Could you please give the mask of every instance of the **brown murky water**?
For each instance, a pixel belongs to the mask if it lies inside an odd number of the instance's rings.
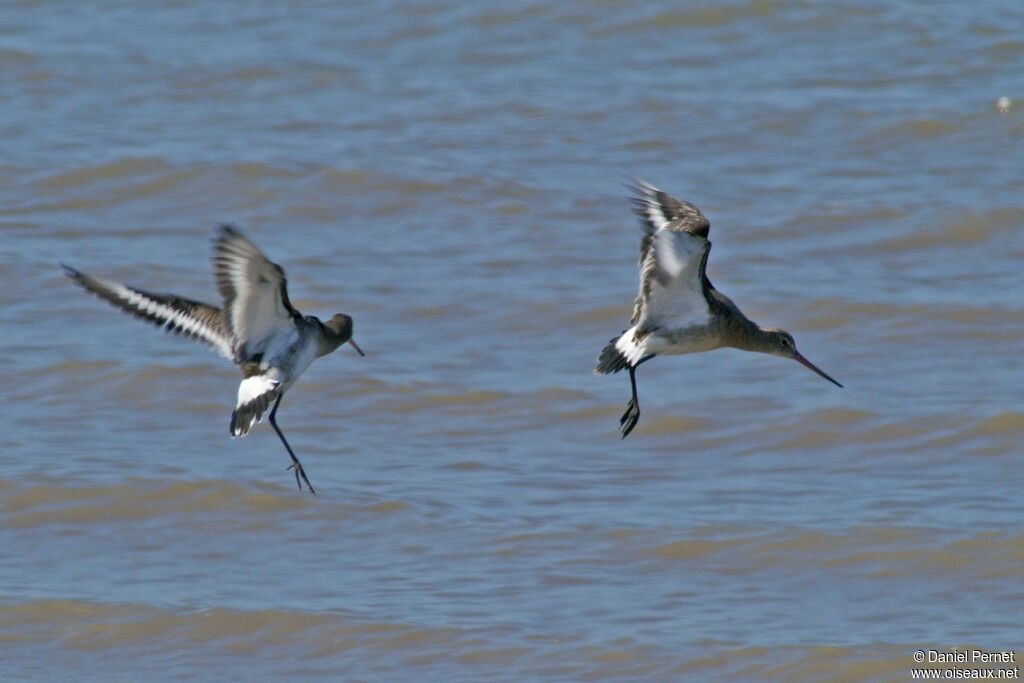
[[[1016,3],[885,5],[748,2],[667,8],[609,3],[389,3],[235,9],[202,2],[163,6],[14,4],[0,10],[0,131],[0,260],[5,443],[0,493],[0,677],[5,680],[284,679],[418,680],[908,680],[916,649],[1020,649],[1024,562],[1021,491],[1024,211],[1024,45]],[[238,376],[214,354],[141,325],[80,294],[59,272],[58,261],[148,289],[213,300],[208,250],[216,224],[234,221],[288,271],[292,302],[310,314],[352,313],[366,359],[344,350],[317,362],[284,401],[279,418],[321,495],[314,500],[295,491],[281,445],[265,426],[241,441],[226,434]],[[625,324],[635,290],[638,230],[621,182],[638,175],[698,204],[712,221],[711,279],[757,321],[790,329],[806,355],[847,386],[841,391],[793,363],[731,351],[651,361],[639,372],[643,418],[624,442],[615,430],[629,393],[627,378],[591,375],[596,352]]]

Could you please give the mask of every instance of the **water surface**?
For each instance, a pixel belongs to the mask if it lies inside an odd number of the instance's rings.
[[[1024,45],[1017,3],[700,3],[681,6],[515,1],[495,5],[440,2],[232,8],[218,4],[10,4],[0,27],[0,261],[5,453],[0,489],[0,677],[14,680],[255,678],[393,680],[906,680],[917,648],[1019,649],[1024,551],[1021,493],[1024,210]],[[264,426],[242,441],[227,438],[237,372],[201,346],[166,337],[77,292],[57,268],[58,261],[147,289],[215,301],[208,254],[217,223],[235,222],[287,270],[292,303],[309,314],[352,313],[365,359],[345,349],[317,362],[285,399],[278,417],[321,496],[298,494],[275,434]],[[643,417],[626,442],[615,431],[628,397],[628,378],[590,373],[601,346],[625,326],[636,287],[637,226],[622,182],[637,175],[699,205],[712,222],[709,276],[755,320],[791,330],[804,354],[846,385],[841,391],[794,363],[735,351],[653,360],[639,372]],[[998,111],[999,96],[1021,103]]]

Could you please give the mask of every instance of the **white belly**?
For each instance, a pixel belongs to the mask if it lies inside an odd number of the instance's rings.
[[[721,343],[714,335],[703,333],[665,337],[654,334],[648,345],[648,353],[654,353],[660,355],[675,355],[710,351],[721,347]]]
[[[721,347],[720,339],[706,324],[675,330],[656,330],[636,340],[636,326],[623,333],[616,343],[616,347],[632,365],[650,355],[671,355],[704,352]]]
[[[659,355],[677,355],[683,353],[699,353],[712,350],[723,346],[716,335],[706,326],[694,326],[678,330],[658,330],[648,335],[642,342],[644,355],[655,353]]]

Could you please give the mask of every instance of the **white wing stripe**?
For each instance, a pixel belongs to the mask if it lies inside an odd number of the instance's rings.
[[[144,312],[162,319],[165,323],[170,322],[180,328],[182,332],[193,334],[202,338],[214,346],[221,354],[230,359],[233,357],[230,341],[201,321],[171,307],[160,303],[124,286],[117,283],[108,282],[107,285],[122,299],[129,305],[137,308]]]
[[[647,219],[656,230],[664,229],[669,223],[665,216],[655,204],[649,200],[645,202],[644,213]]]
[[[642,180],[637,180],[637,187],[640,191],[641,195],[638,199],[643,206],[642,210],[644,215],[651,227],[656,231],[667,227],[670,221],[664,214],[656,196],[658,189]]]

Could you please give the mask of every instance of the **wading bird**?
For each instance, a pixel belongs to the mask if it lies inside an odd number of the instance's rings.
[[[336,314],[324,323],[314,316],[304,316],[290,304],[283,268],[266,258],[258,248],[230,226],[222,226],[215,242],[213,262],[215,277],[223,302],[223,308],[166,294],[155,294],[89,275],[62,264],[68,276],[88,291],[136,317],[207,344],[240,367],[244,377],[239,386],[237,404],[230,421],[230,434],[234,437],[245,436],[272,403],[268,418],[291,458],[297,484],[302,490],[302,482],[315,494],[302,466],[276,422],[276,414],[284,394],[316,358],[327,355],[346,342],[352,345],[360,355],[365,355],[352,338],[353,321],[349,315]]]
[[[594,372],[607,375],[628,368],[633,396],[620,420],[620,430],[624,439],[637,424],[640,415],[636,385],[636,367],[657,355],[697,353],[727,347],[769,354],[796,360],[837,386],[843,386],[799,354],[791,334],[777,328],[761,327],[747,318],[730,299],[716,290],[706,276],[706,264],[711,244],[708,240],[710,223],[694,204],[678,200],[653,186],[637,180],[633,202],[642,220],[643,234],[640,249],[640,290],[635,302],[630,327],[603,348]]]

